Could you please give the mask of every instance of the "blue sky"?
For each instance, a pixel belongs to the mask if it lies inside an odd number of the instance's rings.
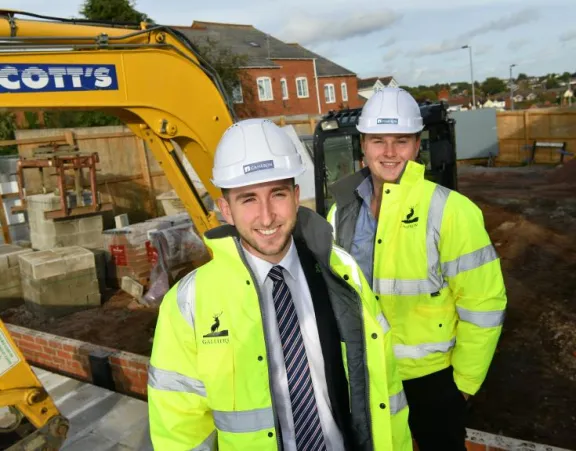
[[[188,0],[137,0],[136,8],[146,13],[159,23],[174,25],[189,25],[195,20],[252,24],[257,28],[289,42],[297,42],[331,59],[364,77],[394,75],[399,83],[409,85],[470,81],[469,51],[460,49],[461,45],[470,44],[473,50],[474,79],[481,81],[490,76],[508,77],[510,64],[516,64],[515,73],[524,72],[530,75],[543,75],[549,72],[576,72],[576,0],[434,0],[407,0],[392,2],[368,0],[295,0],[283,3],[266,0],[220,0],[216,2],[192,2]],[[4,7],[62,17],[77,16],[82,1],[11,0]]]

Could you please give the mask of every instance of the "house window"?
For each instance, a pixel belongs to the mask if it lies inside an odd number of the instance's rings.
[[[282,99],[287,99],[289,98],[287,80],[284,78],[283,77],[280,81],[282,93]]]
[[[269,101],[273,100],[273,96],[271,78],[269,77],[261,77],[257,79],[258,95],[260,101]]]
[[[347,83],[343,82],[341,84],[342,101],[348,101]]]
[[[308,85],[307,78],[303,77],[298,77],[297,79],[296,77],[297,96],[300,98],[305,98],[309,97]]]
[[[238,104],[243,103],[243,95],[241,83],[238,82],[233,86],[232,91],[232,97],[233,103]]]
[[[325,99],[326,103],[335,103],[336,100],[335,95],[335,89],[333,84],[326,84],[325,86],[324,84],[324,89]]]

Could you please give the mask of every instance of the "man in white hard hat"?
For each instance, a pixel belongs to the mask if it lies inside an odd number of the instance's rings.
[[[148,394],[151,437],[156,450],[284,450],[288,451],[349,450],[412,450],[412,442],[408,424],[408,409],[392,351],[389,326],[362,272],[350,255],[333,245],[330,224],[316,213],[299,205],[299,189],[294,180],[305,170],[300,156],[288,135],[271,121],[250,118],[227,129],[216,150],[212,182],[222,189],[223,195],[217,203],[228,224],[209,231],[204,238],[213,253],[213,259],[181,280],[167,294],[161,304],[149,369]]]
[[[418,104],[408,92],[399,88],[386,88],[374,94],[364,106],[358,124],[366,167],[334,184],[332,190],[335,201],[327,216],[333,226],[336,243],[352,254],[362,269],[392,326],[394,348],[410,408],[410,426],[420,450],[465,451],[465,401],[479,390],[490,366],[501,332],[505,313],[506,297],[499,259],[484,226],[482,213],[469,199],[458,193],[424,179],[425,168],[415,161],[418,155],[423,122]]]

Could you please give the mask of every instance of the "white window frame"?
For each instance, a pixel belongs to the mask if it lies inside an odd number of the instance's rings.
[[[333,83],[327,83],[329,84],[324,84],[324,91],[325,103],[327,104],[336,103],[336,100],[335,87]]]
[[[297,77],[295,81],[296,85],[297,93],[297,97],[300,98],[307,98],[309,97],[309,93],[308,82],[306,77]],[[302,80],[303,84],[303,88],[306,88],[304,93],[304,89],[301,91],[299,84]]]
[[[284,100],[289,99],[289,95],[288,88],[287,79],[285,78],[281,78],[280,83],[281,84],[282,98]]]
[[[342,100],[344,101],[348,101],[348,93],[347,86],[346,82],[342,82],[341,85],[341,90]]]
[[[242,86],[240,82],[239,82],[233,86],[232,93],[232,99],[234,104],[242,104],[243,102],[243,95]]]
[[[256,80],[258,93],[258,97],[260,101],[270,101],[274,100],[273,93],[272,85],[272,81],[271,77],[258,77]],[[260,87],[262,82],[263,85],[264,97],[261,93]],[[266,83],[268,84],[269,92],[265,92],[267,91],[266,87]]]

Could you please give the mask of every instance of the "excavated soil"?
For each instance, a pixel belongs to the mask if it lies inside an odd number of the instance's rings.
[[[491,168],[463,166],[459,168],[459,190],[477,203],[484,213],[487,230],[500,254],[507,287],[508,301],[507,317],[499,347],[484,386],[471,401],[469,427],[488,432],[575,450],[576,444],[576,159],[560,168],[525,167],[519,168]],[[49,322],[39,320],[21,308],[2,312],[2,318],[7,322],[149,356],[156,317],[155,309],[142,308],[125,293],[117,292],[101,308],[78,313]]]
[[[499,347],[484,386],[471,402],[469,427],[484,431],[569,449],[576,450],[576,159],[559,169],[528,168],[513,169],[466,167],[461,168],[459,190],[477,202],[483,211],[487,229],[501,257],[508,297],[507,315]]]

